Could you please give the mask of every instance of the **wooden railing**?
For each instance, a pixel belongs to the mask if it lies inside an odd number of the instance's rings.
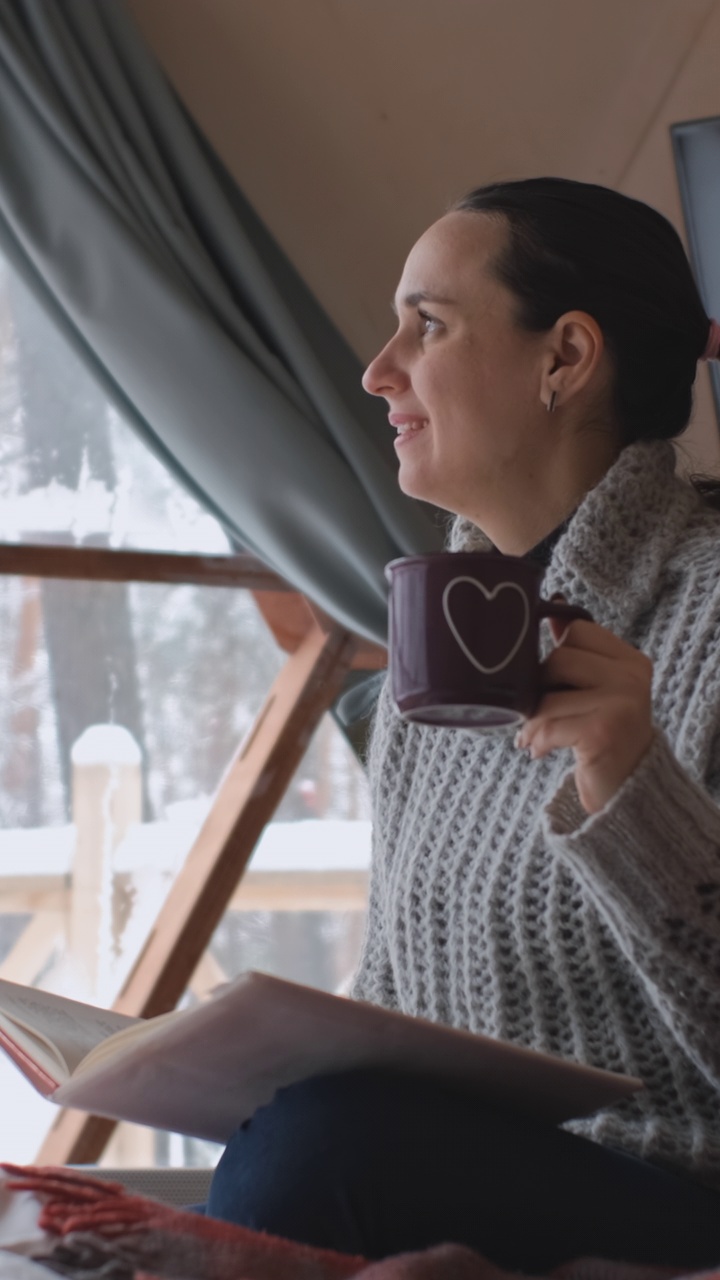
[[[380,669],[386,662],[385,650],[340,626],[252,556],[182,555],[54,545],[1,544],[0,574],[93,581],[187,583],[249,590],[287,657],[249,733],[239,746],[192,847],[115,1002],[115,1009],[134,1016],[149,1017],[171,1010],[182,995],[242,877],[261,832],[274,813],[323,714],[332,706],[350,669]],[[37,1157],[41,1163],[90,1163],[99,1159],[116,1123],[72,1111],[60,1112]]]

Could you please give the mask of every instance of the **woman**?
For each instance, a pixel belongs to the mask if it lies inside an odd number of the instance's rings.
[[[422,236],[408,258],[397,295],[398,331],[365,372],[364,386],[388,402],[404,492],[455,513],[450,546],[533,556],[545,563],[544,595],[557,593],[588,609],[594,620],[572,622],[544,662],[549,691],[515,740],[401,722],[386,687],[376,717],[370,766],[375,815],[375,843],[368,928],[353,996],[639,1077],[647,1088],[630,1101],[558,1130],[481,1108],[427,1082],[399,1082],[375,1072],[313,1081],[287,1091],[232,1142],[218,1172],[208,1211],[352,1252],[380,1256],[449,1239],[471,1245],[502,1265],[536,1272],[583,1253],[690,1267],[720,1260],[720,649],[720,518],[693,487],[674,477],[671,444],[688,422],[697,360],[718,355],[720,328],[705,315],[677,234],[656,211],[607,189],[555,179],[536,179],[475,190]]]

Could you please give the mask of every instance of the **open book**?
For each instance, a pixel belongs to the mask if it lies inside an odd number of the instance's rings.
[[[137,1019],[0,980],[0,1046],[37,1090],[57,1103],[104,1116],[223,1142],[282,1086],[316,1075],[372,1065],[436,1076],[488,1101],[511,1106],[558,1123],[619,1101],[642,1087],[640,1080],[568,1062],[559,1058],[329,994],[257,972],[248,972],[194,1008],[145,1020]]]

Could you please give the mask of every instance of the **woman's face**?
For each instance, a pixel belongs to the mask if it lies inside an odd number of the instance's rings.
[[[440,219],[421,237],[409,255],[396,295],[397,332],[366,370],[363,381],[366,391],[387,399],[390,423],[397,429],[396,448],[400,464],[399,483],[404,493],[470,517],[483,528],[483,510],[507,499],[522,472],[528,481],[547,453],[548,414],[540,398],[542,356],[547,349],[542,336],[524,331],[514,323],[516,303],[508,289],[492,277],[489,266],[504,244],[507,231],[501,220],[469,212],[454,212]]]

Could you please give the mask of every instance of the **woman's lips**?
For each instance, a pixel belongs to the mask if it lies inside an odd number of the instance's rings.
[[[419,434],[428,424],[428,419],[419,416],[396,414],[390,414],[389,419],[390,423],[395,427],[398,433],[394,443],[397,449],[407,444]]]

